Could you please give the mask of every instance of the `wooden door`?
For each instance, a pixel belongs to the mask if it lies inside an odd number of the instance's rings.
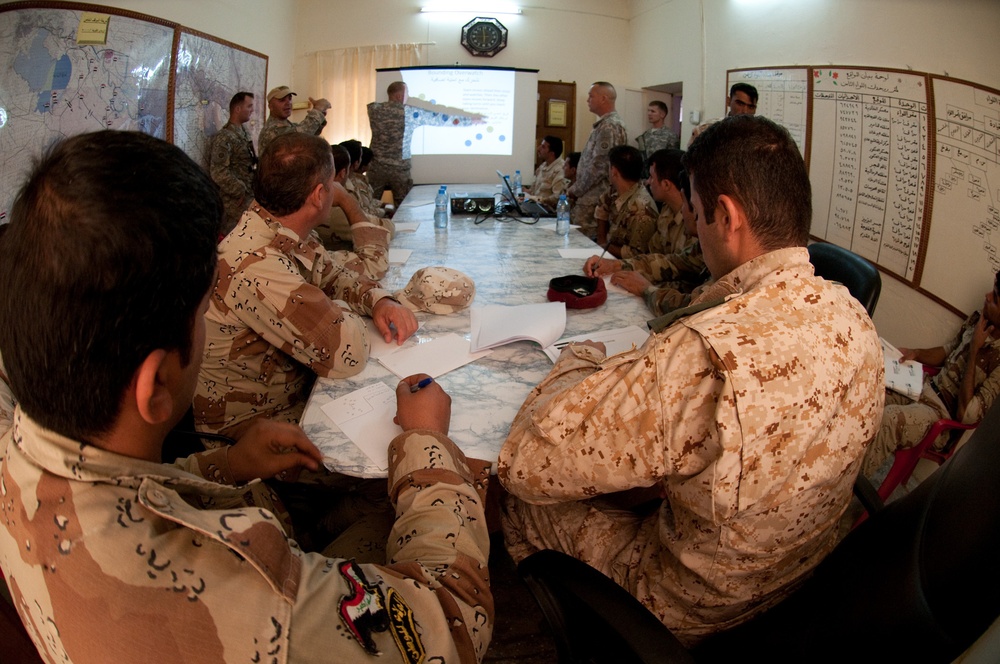
[[[536,117],[536,134],[535,145],[537,146],[545,136],[550,135],[558,137],[562,139],[564,147],[562,156],[564,157],[574,150],[576,86],[575,82],[567,82],[538,81],[538,101]],[[534,166],[537,170],[538,163]],[[535,158],[537,163],[537,153]]]

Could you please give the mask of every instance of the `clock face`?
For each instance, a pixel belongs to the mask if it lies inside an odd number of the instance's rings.
[[[462,29],[461,43],[472,55],[491,57],[507,46],[508,30],[497,20],[492,18],[478,17],[466,24]]]

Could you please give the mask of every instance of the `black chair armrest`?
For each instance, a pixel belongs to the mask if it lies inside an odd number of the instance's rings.
[[[535,598],[542,612],[552,629],[561,663],[600,662],[678,664],[693,664],[695,660],[668,629],[633,596],[599,571],[572,557],[554,550],[542,550],[524,559],[518,566],[518,572]]]

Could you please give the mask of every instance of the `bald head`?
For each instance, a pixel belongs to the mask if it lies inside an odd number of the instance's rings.
[[[596,115],[601,116],[615,110],[617,94],[615,88],[610,82],[598,81],[593,84],[589,91],[587,101],[588,109]]]

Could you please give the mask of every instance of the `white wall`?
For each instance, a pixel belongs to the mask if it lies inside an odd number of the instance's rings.
[[[460,45],[460,28],[479,13],[419,13],[420,5],[429,4],[428,0],[369,0],[359,1],[300,0],[299,22],[296,42],[295,85],[304,90],[313,86],[313,55],[316,51],[366,45],[415,42],[434,42],[428,49],[428,65],[478,65],[539,69],[538,80],[577,82],[577,107],[576,150],[582,149],[595,117],[587,111],[585,100],[590,84],[597,80],[607,80],[622,88],[626,87],[629,63],[627,58],[629,38],[628,4],[623,0],[537,0],[517,3],[525,6],[522,15],[495,15],[509,31],[507,48],[492,58],[474,57]]]

